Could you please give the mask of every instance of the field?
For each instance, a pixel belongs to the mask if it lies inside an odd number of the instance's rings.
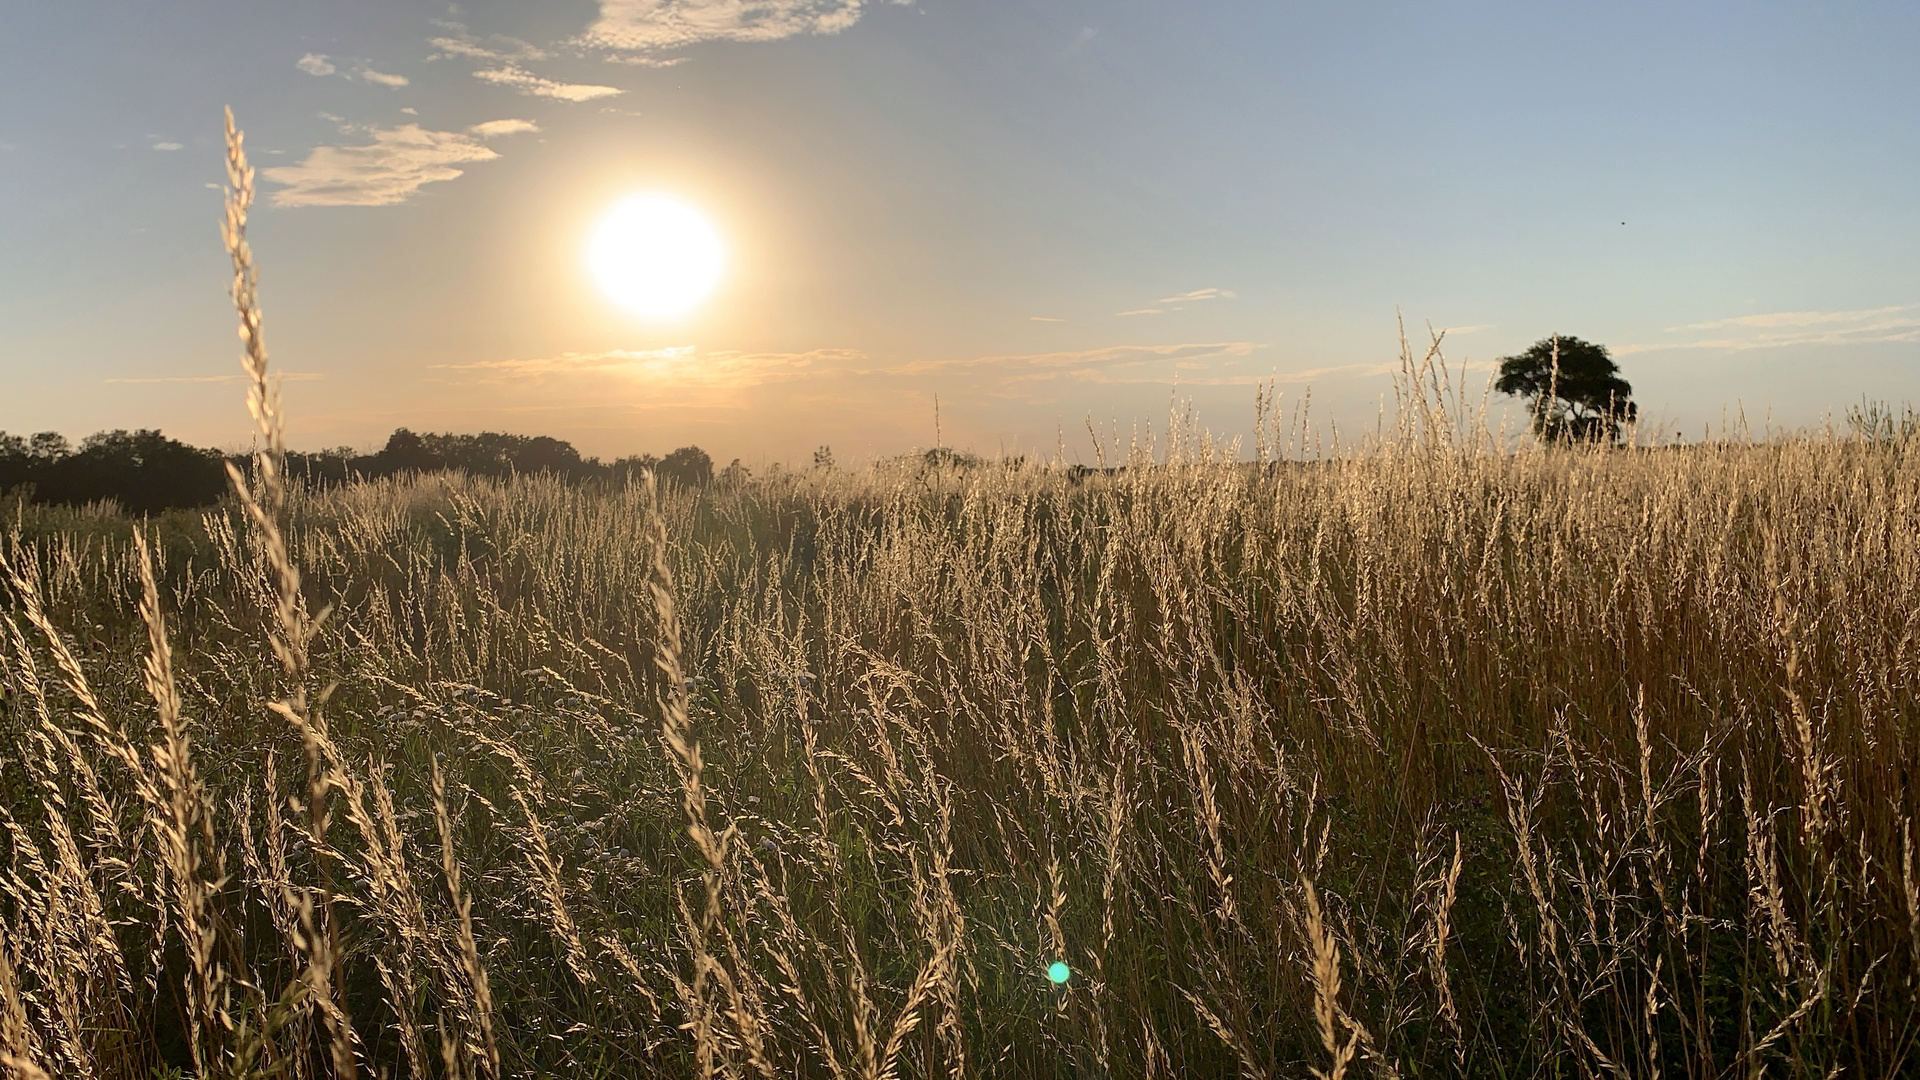
[[[1437,351],[1404,354],[1394,426],[1330,449],[1263,395],[1251,463],[1178,418],[1158,436],[1101,451],[1101,469],[935,453],[860,470],[778,470],[704,487],[425,474],[317,489],[288,484],[244,229],[252,179],[230,120],[228,239],[261,451],[218,511],[147,518],[11,503],[0,553],[0,1067],[13,1077],[1328,1077],[1888,1077],[1912,1070],[1920,1024],[1920,871],[1913,865],[1920,702],[1920,444],[1911,422],[1657,448],[1546,447],[1499,438],[1446,382]]]
[[[710,489],[569,486],[537,476],[496,484],[443,474],[284,495],[284,505],[147,521],[26,507],[9,515],[0,773],[5,812],[0,1041],[15,1076],[813,1076],[1890,1076],[1910,1068],[1920,1024],[1920,907],[1912,830],[1920,707],[1920,459],[1905,442],[1819,433],[1664,450],[1493,450],[1481,434],[1413,406],[1400,430],[1347,454],[1233,464],[1178,427],[1110,472],[911,460],[863,471],[785,471]]]

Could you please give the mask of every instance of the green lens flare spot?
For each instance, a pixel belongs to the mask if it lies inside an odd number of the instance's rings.
[[[1047,977],[1054,985],[1062,985],[1068,982],[1072,972],[1065,962],[1056,961],[1047,968]]]

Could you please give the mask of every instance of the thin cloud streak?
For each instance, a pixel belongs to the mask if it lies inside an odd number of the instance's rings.
[[[789,354],[704,350],[688,344],[657,349],[562,353],[551,356],[434,365],[460,383],[517,387],[522,396],[539,387],[565,401],[591,396],[602,404],[621,404],[626,388],[645,397],[626,404],[666,407],[720,406],[733,399],[726,395],[770,384],[787,384],[781,394],[836,393],[835,387],[861,387],[863,402],[879,392],[876,386],[894,382],[923,385],[928,378],[960,377],[973,394],[1006,400],[1048,400],[1069,385],[1234,387],[1268,383],[1299,384],[1319,379],[1376,377],[1400,370],[1397,363],[1343,364],[1287,371],[1251,371],[1247,360],[1268,346],[1250,341],[1115,345],[1093,349],[914,360],[881,364],[857,349],[819,349]]]
[[[460,166],[492,160],[500,156],[482,141],[493,136],[538,130],[530,121],[497,120],[478,125],[466,132],[438,132],[410,124],[391,129],[369,128],[373,141],[369,146],[316,146],[300,164],[264,169],[263,176],[282,187],[271,196],[274,205],[283,207],[395,205],[413,197],[425,184],[456,179],[465,172]]]
[[[360,73],[360,77],[365,81],[391,88],[404,88],[410,84],[409,78],[400,75],[383,73],[369,69],[363,69]]]
[[[472,75],[477,79],[512,89],[523,95],[577,103],[625,94],[623,89],[603,85],[571,84],[545,78],[509,63],[503,68],[476,70]]]
[[[1883,308],[1828,312],[1810,311],[1766,313],[1671,327],[1668,332],[1732,331],[1716,337],[1690,341],[1628,344],[1612,350],[1620,356],[1653,351],[1705,349],[1735,351],[1810,345],[1861,345],[1920,342],[1920,305],[1903,305]]]
[[[866,355],[855,350],[825,349],[794,353],[749,353],[734,351],[702,351],[691,345],[647,350],[610,350],[589,353],[569,352],[557,356],[436,365],[438,369],[468,373],[477,381],[486,383],[610,376],[647,383],[650,389],[680,388],[737,389],[809,375],[845,372],[850,364],[863,361]]]
[[[106,384],[155,384],[176,383],[205,384],[239,382],[248,377],[238,374],[219,375],[160,377],[119,377],[103,379]],[[316,381],[325,377],[320,373],[300,372],[275,372],[270,377],[285,381]]]
[[[1175,296],[1159,298],[1155,303],[1166,304],[1179,304],[1217,299],[1238,299],[1238,293],[1218,288],[1203,288]]]
[[[1126,371],[1156,364],[1203,371],[1210,362],[1243,358],[1265,347],[1253,341],[1112,346],[1098,349],[919,360],[877,365],[861,350],[830,348],[788,353],[705,350],[689,345],[647,350],[613,350],[563,353],[553,356],[435,365],[438,370],[461,373],[472,381],[484,383],[539,382],[609,376],[644,383],[651,389],[691,388],[739,389],[778,381],[920,377],[963,372],[978,385],[997,386],[1004,390],[1022,382],[1074,378],[1092,382],[1122,381]]]
[[[506,61],[530,61],[548,59],[551,53],[520,39],[501,35],[493,35],[484,40],[469,33],[464,24],[448,21],[436,21],[436,25],[447,31],[448,35],[431,38],[428,43],[439,51],[428,59],[456,57],[497,62]]]
[[[1012,370],[1043,370],[1060,369],[1091,370],[1152,361],[1189,361],[1249,355],[1264,346],[1251,342],[1217,342],[1150,345],[1120,345],[1093,349],[1023,354],[1000,354],[960,359],[921,360],[875,370],[887,374],[919,374],[936,371],[1000,367]]]

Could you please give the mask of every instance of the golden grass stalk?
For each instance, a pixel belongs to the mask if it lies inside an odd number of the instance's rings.
[[[330,794],[342,783],[337,756],[319,710],[308,707],[307,682],[310,671],[309,647],[321,620],[307,618],[299,569],[289,551],[282,524],[286,502],[284,425],[276,389],[270,384],[255,266],[245,230],[254,195],[254,172],[245,155],[244,138],[228,108],[225,115],[228,182],[222,235],[233,266],[231,294],[239,320],[238,333],[244,344],[242,367],[248,379],[248,406],[263,441],[255,451],[253,484],[229,462],[227,469],[236,494],[274,576],[274,625],[268,639],[286,674],[291,692],[269,707],[289,721],[301,737],[307,756],[309,841],[321,879],[314,908],[319,930],[307,941],[308,980],[318,991],[314,1000],[328,1030],[332,1065],[338,1077],[357,1075],[354,1047],[358,1040],[333,977],[340,946],[329,866],[323,854],[328,848]]]
[[[192,1053],[196,1068],[204,1073],[215,1067],[215,1041],[223,1042],[228,1025],[225,1013],[226,972],[214,955],[221,936],[214,899],[227,880],[222,851],[215,837],[211,801],[194,764],[173,671],[172,656],[145,533],[136,531],[134,537],[142,586],[140,615],[148,634],[148,650],[144,666],[145,686],[156,705],[163,742],[152,749],[165,798],[165,813],[154,822],[175,901],[175,911],[191,971],[188,993]]]
[[[1329,1056],[1328,1069],[1313,1068],[1314,1075],[1322,1080],[1341,1080],[1355,1055],[1361,1035],[1356,1027],[1342,1045],[1337,1021],[1345,1016],[1339,1001],[1341,990],[1341,969],[1338,944],[1325,919],[1315,886],[1311,879],[1303,879],[1306,909],[1303,928],[1310,953],[1310,973],[1314,992],[1313,1012],[1323,1048]]]

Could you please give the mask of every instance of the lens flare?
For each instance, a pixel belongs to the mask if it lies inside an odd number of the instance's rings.
[[[1054,985],[1062,985],[1068,982],[1071,975],[1070,967],[1064,962],[1056,961],[1047,968],[1047,977]]]

